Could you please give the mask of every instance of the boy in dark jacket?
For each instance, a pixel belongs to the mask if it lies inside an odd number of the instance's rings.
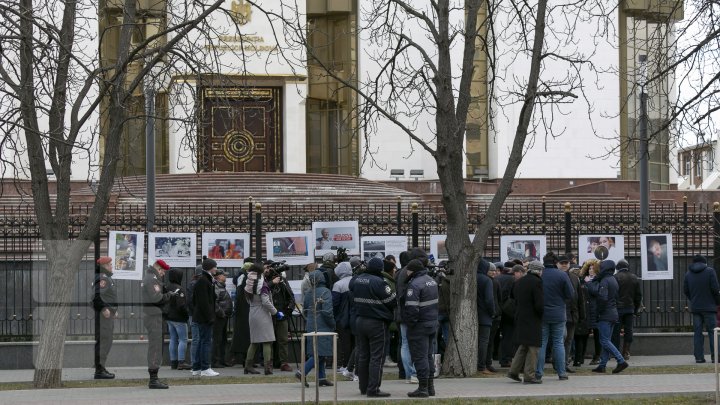
[[[194,287],[192,295],[193,320],[193,331],[198,330],[198,344],[192,347],[193,355],[192,376],[200,376],[204,374],[207,376],[214,376],[218,374],[210,368],[210,362],[212,335],[212,327],[215,320],[215,307],[216,297],[213,282],[213,275],[217,270],[217,263],[212,259],[203,259],[202,268],[203,270]]]
[[[690,302],[690,309],[693,315],[694,339],[694,354],[696,363],[705,363],[704,346],[703,327],[708,333],[709,346],[712,360],[714,363],[714,343],[711,337],[716,324],[716,311],[717,305],[720,300],[719,287],[717,277],[713,268],[707,266],[707,261],[704,256],[696,255],[693,259],[693,263],[689,266],[689,270],[686,274],[684,280],[684,291],[685,295]]]

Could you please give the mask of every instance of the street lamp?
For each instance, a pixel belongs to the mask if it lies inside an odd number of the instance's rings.
[[[640,114],[639,118],[640,156],[639,162],[640,166],[640,224],[641,232],[645,233],[648,229],[649,213],[649,193],[648,186],[649,182],[648,167],[648,150],[647,127],[648,123],[647,110],[647,102],[648,96],[645,91],[645,87],[647,79],[647,54],[642,54],[638,56],[639,66],[639,74],[638,83],[640,87]]]

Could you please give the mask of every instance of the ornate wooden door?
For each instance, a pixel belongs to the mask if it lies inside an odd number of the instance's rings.
[[[202,105],[198,160],[198,171],[230,171],[234,172],[255,171],[271,172],[282,171],[282,139],[281,88],[205,88],[201,90]]]

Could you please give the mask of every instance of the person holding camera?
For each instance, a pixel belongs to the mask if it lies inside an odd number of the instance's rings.
[[[276,310],[287,315],[287,316],[281,319],[277,317],[273,318],[273,325],[277,350],[274,361],[279,367],[281,371],[293,371],[288,362],[288,336],[289,326],[288,317],[292,315],[293,310],[295,307],[295,301],[293,293],[287,281],[282,274],[283,269],[288,267],[281,262],[268,263],[265,269],[265,280],[269,285],[273,304]]]
[[[258,346],[262,345],[264,364],[264,371],[265,375],[272,375],[272,344],[275,340],[272,317],[283,319],[285,314],[274,307],[272,303],[270,289],[263,276],[264,270],[261,264],[256,263],[249,269],[244,292],[247,301],[250,307],[249,312],[250,345],[246,357],[244,374],[259,374],[259,372],[253,368],[253,364]]]

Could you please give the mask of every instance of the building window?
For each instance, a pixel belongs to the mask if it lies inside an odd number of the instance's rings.
[[[307,135],[308,139],[307,156],[307,171],[313,173],[352,174],[352,167],[353,145],[352,132],[347,124],[347,119],[343,117],[343,111],[336,102],[312,99],[307,99]]]
[[[709,171],[713,171],[714,169],[714,150],[712,149],[707,149],[705,153],[707,170]]]

